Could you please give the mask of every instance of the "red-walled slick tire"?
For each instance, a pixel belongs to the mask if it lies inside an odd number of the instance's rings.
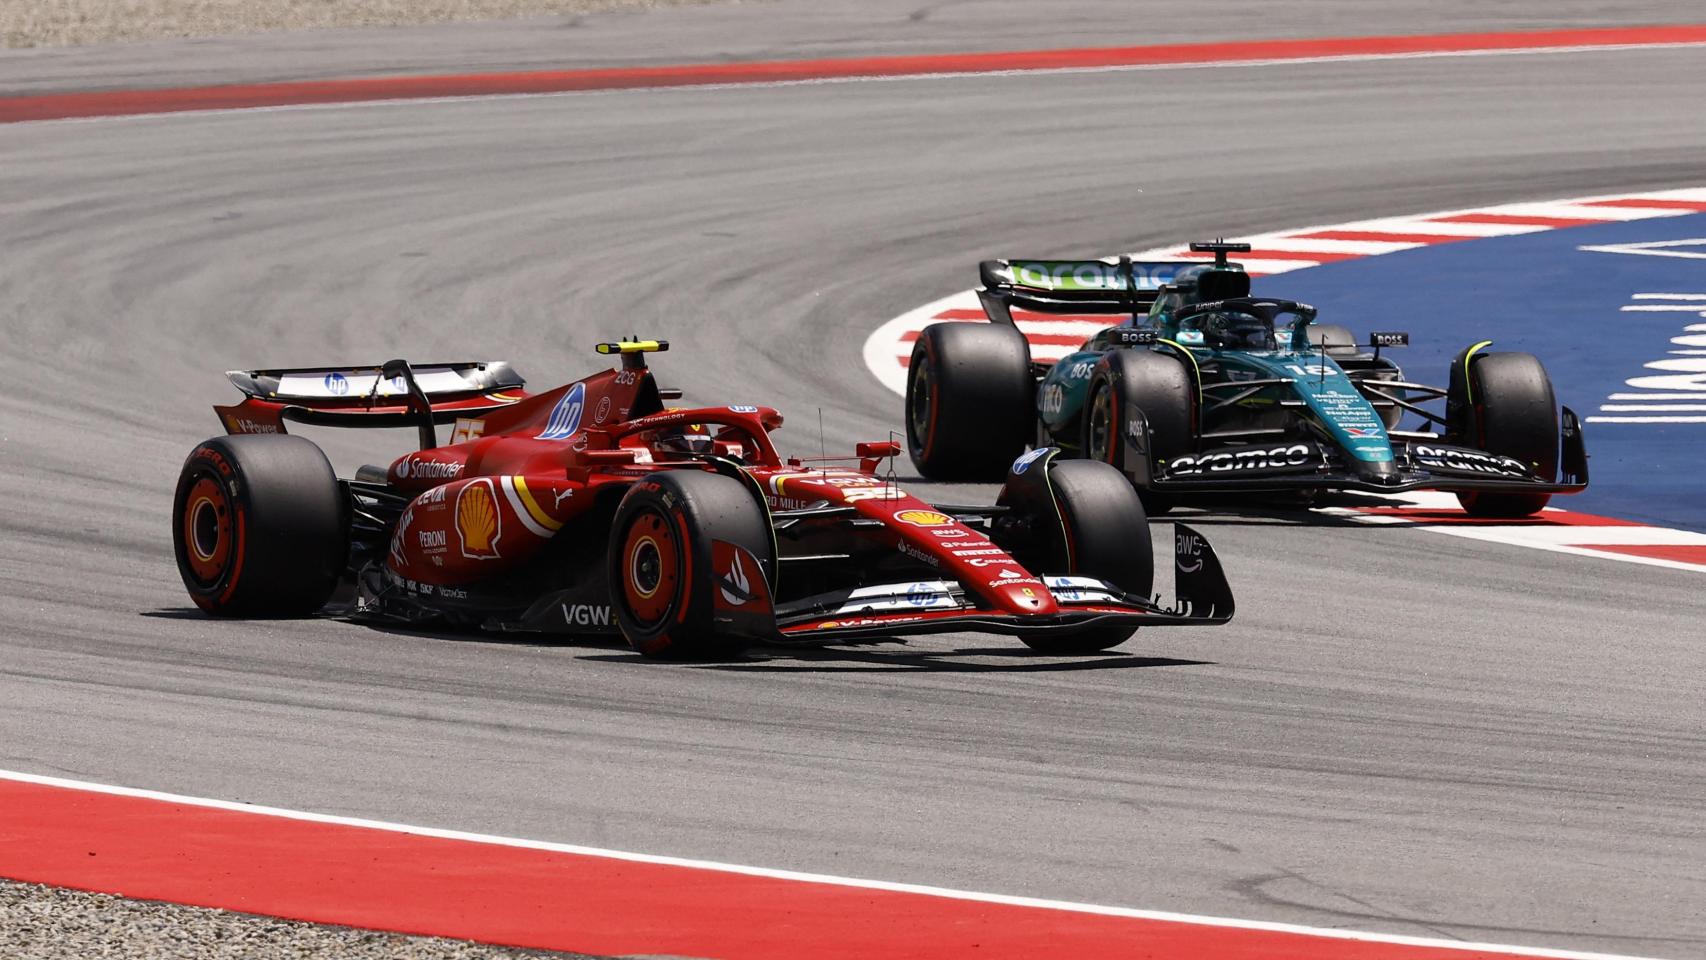
[[[609,544],[608,573],[615,617],[629,645],[643,656],[662,659],[712,659],[733,656],[746,646],[747,638],[718,631],[713,620],[716,573],[712,567],[713,540],[721,540],[746,550],[765,571],[774,570],[773,548],[768,518],[750,491],[738,479],[685,469],[659,473],[632,485],[617,508]]]
[[[193,449],[181,470],[174,501],[173,521],[174,549],[181,576],[192,601],[209,614],[234,617],[290,617],[311,615],[327,603],[348,563],[348,502],[323,452],[309,440],[288,435],[244,435],[212,438]]]

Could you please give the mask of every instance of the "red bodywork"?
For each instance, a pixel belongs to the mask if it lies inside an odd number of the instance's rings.
[[[717,604],[755,633],[773,638],[945,630],[949,621],[975,619],[981,628],[1017,632],[1029,622],[1060,627],[1063,616],[1114,615],[1156,622],[1206,622],[1203,614],[1187,618],[1127,599],[1062,604],[1041,579],[990,538],[986,530],[910,495],[876,472],[900,448],[892,442],[859,444],[856,468],[810,466],[780,457],[769,436],[784,420],[774,408],[742,405],[665,410],[650,371],[636,355],[621,366],[533,396],[514,387],[459,396],[454,390],[415,404],[396,402],[402,384],[380,398],[251,396],[241,404],[216,408],[230,432],[283,432],[285,419],[356,426],[372,418],[402,426],[426,413],[444,423],[458,413],[451,443],[411,452],[390,463],[381,481],[372,467],[356,480],[407,499],[393,526],[383,564],[385,581],[419,607],[468,600],[470,589],[521,576],[566,528],[585,516],[595,517],[625,490],[662,470],[726,470],[736,464],[776,522],[831,515],[855,526],[864,549],[878,544],[934,572],[940,582],[913,584],[940,592],[914,604],[894,600],[804,609],[783,616],[777,609],[775,576],[767,583],[754,556],[718,540],[709,574],[723,586]],[[610,627],[609,607],[562,602],[559,628]],[[602,553],[610,531],[604,526],[586,548]]]

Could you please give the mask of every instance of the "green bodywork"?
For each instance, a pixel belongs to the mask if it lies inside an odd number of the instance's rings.
[[[1312,345],[1305,330],[1316,314],[1313,308],[1301,306],[1289,327],[1278,327],[1276,349],[1216,348],[1206,344],[1202,331],[1193,328],[1199,318],[1185,309],[1198,305],[1195,290],[1214,274],[1243,273],[1232,266],[1193,268],[1180,276],[1186,283],[1167,287],[1145,315],[1096,333],[1082,348],[1056,362],[1043,377],[1037,393],[1037,416],[1050,441],[1075,450],[1082,446],[1082,423],[1092,378],[1101,357],[1112,349],[1144,349],[1167,353],[1187,363],[1200,387],[1205,376],[1215,383],[1244,380],[1282,380],[1288,382],[1265,385],[1231,405],[1227,413],[1257,417],[1286,401],[1294,401],[1291,410],[1316,424],[1347,456],[1369,464],[1390,463],[1395,458],[1384,420],[1333,358]],[[1151,345],[1129,347],[1116,345],[1120,328],[1152,329],[1157,342]]]

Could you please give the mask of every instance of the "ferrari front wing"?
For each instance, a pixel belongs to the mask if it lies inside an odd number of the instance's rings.
[[[1205,537],[1187,525],[1174,525],[1175,605],[1164,608],[1154,599],[1129,595],[1114,585],[1088,576],[1042,575],[1060,610],[1057,614],[1015,615],[977,605],[956,585],[946,581],[875,586],[836,596],[832,611],[807,602],[789,605],[799,612],[777,611],[777,633],[783,642],[830,642],[847,639],[947,632],[981,632],[1008,635],[1066,635],[1112,626],[1177,626],[1225,624],[1232,618],[1236,605],[1217,556]]]

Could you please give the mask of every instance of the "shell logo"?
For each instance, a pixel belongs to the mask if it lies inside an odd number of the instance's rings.
[[[472,559],[490,559],[500,557],[498,542],[501,535],[501,519],[491,478],[481,478],[471,482],[459,492],[456,501],[456,528],[461,541],[461,556]]]
[[[954,522],[953,518],[940,512],[924,510],[906,510],[895,513],[894,520],[922,527],[933,527],[946,525]]]

